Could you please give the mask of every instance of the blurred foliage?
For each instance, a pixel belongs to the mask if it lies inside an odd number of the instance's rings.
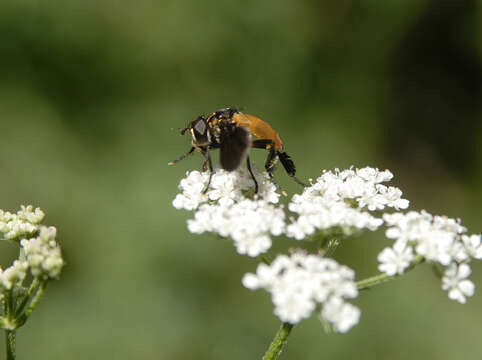
[[[166,164],[189,148],[189,139],[180,137],[177,130],[199,115],[231,104],[270,122],[280,133],[296,163],[300,178],[316,177],[326,168],[370,165],[391,170],[414,208],[461,218],[472,233],[481,233],[482,193],[482,93],[482,7],[479,1],[408,0],[385,3],[374,1],[196,1],[192,0],[119,2],[106,0],[67,1],[7,0],[0,2],[0,141],[1,208],[15,210],[20,203],[39,205],[47,214],[47,223],[57,226],[67,262],[61,281],[53,283],[29,324],[17,333],[18,358],[53,359],[113,358],[118,359],[259,359],[279,326],[268,295],[243,289],[239,281],[244,273],[255,269],[256,261],[236,255],[232,243],[207,236],[189,235],[184,223],[189,214],[171,207],[178,181],[188,169],[200,168],[202,161],[198,154],[169,169]],[[421,268],[396,281],[362,294],[358,301],[362,311],[361,323],[346,335],[325,335],[316,317],[301,323],[293,332],[283,359],[479,359],[482,352],[480,321],[482,310],[481,291],[464,306],[449,301],[428,268]],[[376,272],[376,254],[387,244],[381,236],[368,235],[345,242],[335,257],[356,269],[360,279]],[[275,177],[290,192],[301,190],[280,169]],[[1,262],[6,265],[14,256],[8,244],[2,244]],[[265,153],[255,150],[254,160],[262,167]],[[476,264],[473,277],[480,284],[482,270]],[[275,249],[297,245],[281,239]]]

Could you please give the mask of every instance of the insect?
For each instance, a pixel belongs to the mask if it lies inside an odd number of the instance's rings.
[[[265,169],[273,182],[273,173],[279,160],[289,176],[302,186],[307,186],[295,176],[296,170],[295,166],[289,155],[284,151],[283,143],[277,131],[272,128],[268,123],[255,116],[244,114],[234,108],[228,107],[215,112],[208,117],[200,116],[191,122],[189,126],[180,130],[181,136],[190,131],[192,138],[192,146],[190,150],[179,158],[168,163],[172,165],[182,160],[197,150],[203,154],[205,158],[203,170],[209,169],[210,174],[207,186],[203,192],[207,192],[210,185],[213,172],[210,149],[220,149],[220,160],[222,168],[228,171],[236,170],[245,159],[247,168],[255,184],[255,195],[258,191],[258,184],[252,171],[249,156],[249,148],[256,148],[269,150],[265,165]],[[257,138],[253,141],[253,135]]]

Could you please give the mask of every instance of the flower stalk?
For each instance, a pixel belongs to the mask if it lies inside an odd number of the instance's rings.
[[[6,349],[6,359],[9,360],[15,360],[16,356],[15,351],[15,347],[16,331],[14,330],[7,330],[5,331]]]
[[[384,273],[367,278],[356,282],[356,287],[357,285],[358,290],[363,290],[368,289],[374,286],[393,280],[402,276],[398,274],[390,276]],[[410,264],[406,269],[405,272],[412,270],[415,266],[421,263],[425,260],[423,256],[419,255],[414,258]]]
[[[32,282],[26,294],[17,308],[14,315],[18,316],[20,315],[29,301],[37,290],[38,286],[39,286],[40,282],[38,278],[35,278]]]
[[[273,340],[265,354],[262,359],[265,360],[277,360],[280,355],[283,349],[287,342],[287,340],[294,326],[289,323],[283,323],[276,334]]]
[[[22,326],[27,320],[40,301],[44,293],[45,289],[47,285],[47,281],[39,281],[37,286],[34,291],[28,293],[24,298],[22,303],[23,307],[18,309],[16,312],[18,327]],[[22,312],[26,305],[28,303],[27,309],[23,312]]]

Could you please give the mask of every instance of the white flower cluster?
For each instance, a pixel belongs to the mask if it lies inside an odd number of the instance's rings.
[[[465,303],[467,298],[474,294],[475,286],[468,278],[471,272],[469,262],[473,259],[482,259],[482,252],[481,235],[469,235],[464,234],[467,230],[456,220],[443,216],[434,216],[425,211],[419,212],[412,211],[405,214],[397,213],[384,215],[384,220],[389,227],[386,232],[386,236],[396,241],[393,246],[385,249],[379,254],[378,259],[380,263],[379,270],[389,275],[402,274],[416,256],[422,256],[427,260],[440,265],[446,268],[442,281],[442,290],[447,290],[450,299]]]
[[[61,254],[61,250],[56,241],[56,227],[51,227],[41,226],[40,229],[39,236],[35,238],[21,240],[21,246],[23,247],[27,261],[30,267],[32,274],[37,277],[41,277],[45,279],[50,278],[57,278],[60,274],[62,268],[64,264]]]
[[[13,264],[8,268],[3,271],[0,267],[0,287],[2,290],[10,290],[15,284],[22,283],[26,275],[29,265],[27,261],[15,260]]]
[[[255,174],[260,187],[258,195],[254,200],[245,198],[245,193],[254,186],[250,174],[243,168],[233,172],[218,170],[213,174],[211,185],[207,192],[203,193],[210,174],[196,171],[188,172],[186,178],[182,179],[179,186],[181,193],[177,195],[173,202],[173,206],[178,209],[196,210],[195,218],[188,221],[188,228],[192,233],[214,232],[224,237],[232,237],[239,253],[254,256],[266,251],[271,247],[271,235],[280,235],[284,233],[300,241],[318,230],[326,230],[332,228],[339,228],[347,235],[364,228],[376,230],[383,224],[383,220],[372,215],[369,211],[381,210],[387,207],[402,209],[408,207],[408,201],[401,198],[402,193],[399,188],[386,186],[380,183],[391,180],[393,176],[388,170],[382,171],[368,167],[360,169],[327,171],[300,195],[294,195],[289,205],[289,210],[300,215],[287,227],[284,223],[285,216],[282,208],[272,205],[278,203],[280,194],[276,192],[276,186],[271,182],[266,174]]]
[[[271,246],[271,235],[277,236],[282,234],[285,229],[284,213],[283,209],[272,205],[278,203],[280,194],[276,192],[276,187],[265,174],[260,174],[254,171],[259,187],[258,193],[252,200],[244,195],[254,187],[254,182],[246,169],[242,168],[230,173],[219,168],[213,175],[210,187],[205,195],[203,191],[209,179],[208,173],[201,173],[197,171],[188,172],[186,178],[182,179],[179,186],[182,193],[177,195],[173,202],[173,206],[178,209],[196,210],[194,219],[188,220],[188,230],[194,233],[214,232],[223,237],[232,237],[238,253],[254,257],[268,250]]]
[[[41,277],[45,279],[58,277],[64,263],[61,254],[61,250],[55,239],[57,230],[53,227],[47,227],[40,224],[44,217],[43,211],[38,208],[34,209],[30,206],[21,206],[21,209],[15,214],[0,210],[0,231],[5,239],[13,240],[19,239],[22,250],[19,260],[15,260],[11,266],[4,270],[0,269],[0,288],[3,290],[10,290],[14,285],[22,283],[29,268],[33,276],[37,277]]]
[[[295,324],[303,319],[308,318],[318,305],[322,306],[321,315],[322,319],[330,323],[335,331],[344,333],[359,322],[360,310],[353,305],[344,301],[345,298],[355,298],[359,294],[354,280],[355,274],[353,270],[345,266],[340,265],[334,260],[315,255],[306,254],[302,252],[295,252],[291,256],[279,255],[270,265],[262,264],[258,265],[256,274],[249,273],[244,276],[242,281],[244,286],[252,290],[262,288],[271,293],[273,302],[275,306],[275,314],[284,322]]]
[[[391,180],[393,176],[389,170],[382,171],[368,167],[360,169],[326,171],[311,186],[306,188],[301,195],[294,195],[288,209],[300,216],[287,227],[287,235],[296,239],[301,240],[319,230],[324,230],[334,227],[339,227],[346,234],[352,234],[353,230],[366,228],[373,231],[377,229],[383,224],[383,220],[372,215],[368,211],[382,210],[388,207],[396,209],[406,209],[409,205],[408,200],[402,199],[402,191],[397,188],[380,184]]]
[[[188,229],[193,233],[214,232],[224,237],[231,237],[239,254],[246,254],[249,256],[254,257],[267,251],[272,245],[270,234],[277,236],[281,235],[284,230],[284,211],[263,200],[255,200],[245,199],[241,201],[227,206],[219,204],[215,206],[209,205],[202,205],[195,214],[195,218],[188,221]]]
[[[35,232],[39,229],[39,223],[44,219],[44,212],[39,208],[33,209],[32,205],[26,206],[22,205],[20,210],[15,215],[9,212],[5,212],[0,209],[0,232],[4,234],[4,238],[12,240],[18,238],[27,237]]]

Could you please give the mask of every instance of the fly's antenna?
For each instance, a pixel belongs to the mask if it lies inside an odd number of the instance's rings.
[[[188,126],[187,128],[183,128],[177,127],[179,128],[170,128],[171,132],[172,131],[176,130],[180,132],[181,135],[184,135],[187,130],[189,130]]]

